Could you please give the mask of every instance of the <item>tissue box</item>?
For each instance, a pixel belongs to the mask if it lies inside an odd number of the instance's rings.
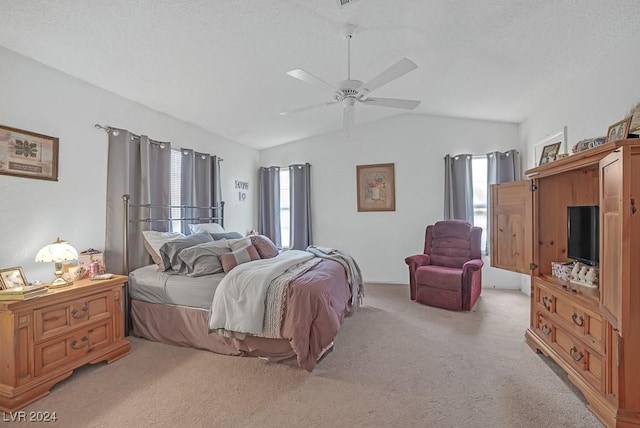
[[[103,252],[92,249],[88,249],[80,253],[78,259],[78,266],[84,267],[85,273],[82,277],[89,277],[89,265],[92,263],[97,262],[99,266],[98,270],[98,274],[102,274],[106,272],[104,261],[104,257]]]
[[[552,276],[558,278],[562,280],[567,280],[567,281],[571,279],[571,273],[573,266],[573,262],[552,262]]]

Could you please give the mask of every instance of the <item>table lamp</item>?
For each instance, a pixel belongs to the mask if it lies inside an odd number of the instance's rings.
[[[59,287],[71,285],[73,282],[63,278],[62,262],[66,261],[77,260],[78,256],[76,249],[58,237],[56,241],[46,246],[39,250],[35,258],[35,262],[55,262],[55,280],[47,287]]]

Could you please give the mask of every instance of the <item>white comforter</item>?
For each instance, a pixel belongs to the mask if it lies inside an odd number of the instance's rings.
[[[311,259],[315,256],[307,251],[293,250],[283,252],[274,258],[257,260],[239,265],[230,271],[219,284],[214,295],[209,318],[209,330],[223,329],[229,331],[253,334],[263,333],[263,327],[266,295],[271,281],[291,267]]]

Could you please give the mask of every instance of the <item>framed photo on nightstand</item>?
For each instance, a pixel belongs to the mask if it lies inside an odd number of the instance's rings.
[[[0,290],[6,290],[18,287],[24,287],[28,285],[28,283],[21,267],[13,267],[9,268],[0,270]]]

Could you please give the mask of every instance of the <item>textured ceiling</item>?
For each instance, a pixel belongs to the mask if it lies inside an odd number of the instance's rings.
[[[417,63],[419,68],[371,94],[377,97],[406,98],[423,101],[415,112],[440,115],[519,122],[549,93],[592,66],[628,37],[630,31],[639,32],[637,0],[473,0],[361,0],[341,9],[336,0],[121,0],[99,1],[75,0],[1,0],[0,45],[100,87],[243,144],[260,149],[339,129],[342,125],[342,106],[335,105],[287,116],[277,114],[281,111],[331,101],[331,92],[303,83],[284,74],[290,69],[301,68],[335,85],[347,77],[347,44],[340,31],[345,22],[359,26],[351,44],[351,78],[366,81],[405,56]],[[400,110],[356,104],[355,125],[404,112]]]

